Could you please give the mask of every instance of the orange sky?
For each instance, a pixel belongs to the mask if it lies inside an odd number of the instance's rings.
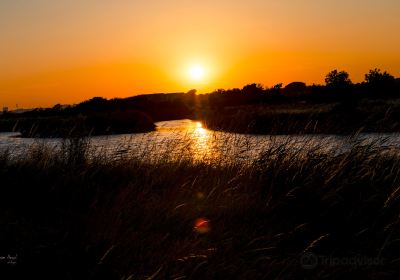
[[[326,73],[335,68],[347,70],[355,82],[361,81],[368,70],[377,67],[400,77],[400,0],[230,0],[175,1],[162,0],[132,1],[124,0],[1,0],[0,5],[0,33],[2,40],[0,47],[0,106],[23,107],[51,106],[57,103],[76,103],[94,96],[113,97],[124,97],[142,93],[187,91],[195,87],[201,92],[207,92],[219,88],[241,87],[247,83],[255,82],[270,86],[280,82],[287,83],[300,80],[309,83],[322,83]],[[187,72],[192,65],[202,65],[205,69],[204,80],[196,81],[189,79]]]

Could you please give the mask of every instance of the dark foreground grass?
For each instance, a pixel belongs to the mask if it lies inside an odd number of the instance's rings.
[[[314,150],[298,153],[288,150],[286,146],[272,147],[252,165],[230,164],[204,164],[184,159],[177,161],[161,159],[151,164],[136,158],[113,159],[92,155],[85,141],[71,140],[59,150],[51,150],[45,147],[32,148],[22,157],[16,159],[4,151],[0,157],[0,256],[16,257],[15,264],[0,259],[1,279],[148,279],[399,279],[400,251],[400,175],[400,155],[395,151],[385,151],[375,146],[357,146],[341,155],[327,154]],[[195,221],[201,217],[206,221],[204,227],[194,228]]]

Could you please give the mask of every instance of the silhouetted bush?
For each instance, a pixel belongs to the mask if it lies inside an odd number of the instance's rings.
[[[375,68],[374,70],[370,70],[365,76],[365,80],[368,85],[375,88],[379,88],[386,89],[391,86],[395,83],[395,77],[391,75],[385,71],[383,72],[382,73],[380,69]]]
[[[347,72],[343,71],[339,71],[335,69],[327,74],[325,79],[326,85],[328,88],[336,90],[345,89],[349,88],[349,87],[352,83]]]
[[[285,86],[284,91],[284,93],[292,95],[295,94],[303,94],[305,93],[307,89],[307,85],[303,82],[293,82]]]

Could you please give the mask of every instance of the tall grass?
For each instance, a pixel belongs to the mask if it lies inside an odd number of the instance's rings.
[[[204,162],[192,159],[183,148],[180,160],[164,154],[150,162],[141,156],[110,157],[100,153],[94,153],[86,141],[78,138],[68,140],[58,149],[38,145],[16,158],[6,152],[0,153],[0,226],[0,255],[18,254],[18,265],[0,264],[0,271],[17,278],[37,276],[52,279],[291,279],[295,278],[322,279],[364,278],[369,279],[392,279],[399,276],[400,244],[399,214],[400,210],[400,156],[397,150],[387,150],[376,145],[355,145],[349,150],[342,153],[328,152],[317,147],[293,150],[289,145],[282,144],[265,147],[263,154],[250,165],[235,161],[227,163],[222,160]],[[303,264],[305,253],[320,257],[343,260],[350,258],[378,259],[378,263],[323,263],[309,269]],[[199,230],[194,223],[201,218],[208,230]]]

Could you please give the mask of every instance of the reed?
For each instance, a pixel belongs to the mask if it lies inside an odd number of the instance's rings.
[[[287,143],[272,144],[265,148],[261,156],[250,164],[239,161],[201,161],[191,158],[188,149],[182,148],[179,160],[167,151],[149,162],[144,151],[119,157],[93,150],[85,138],[66,139],[58,148],[35,144],[22,155],[13,158],[12,151],[1,151],[0,156],[0,222],[0,254],[18,254],[18,265],[12,266],[2,263],[0,271],[17,278],[37,276],[55,279],[267,279],[318,278],[341,279],[345,277],[372,279],[392,279],[398,277],[400,229],[399,225],[400,197],[400,155],[398,149],[389,149],[377,144],[354,144],[349,150],[339,153],[330,152],[315,146],[295,149]],[[310,256],[318,258],[318,266],[307,266]],[[185,147],[180,142],[170,148]]]

